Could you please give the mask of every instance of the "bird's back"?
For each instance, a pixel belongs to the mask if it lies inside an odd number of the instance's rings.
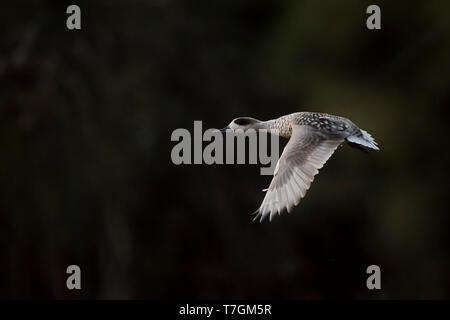
[[[297,112],[279,118],[276,120],[277,126],[282,132],[282,136],[290,137],[293,125],[306,125],[312,127],[322,133],[325,138],[334,139],[339,138],[345,138],[352,135],[357,134],[360,130],[355,124],[348,119],[343,117],[323,113],[311,112]]]

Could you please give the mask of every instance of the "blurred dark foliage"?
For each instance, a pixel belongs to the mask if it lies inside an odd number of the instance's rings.
[[[382,11],[382,31],[369,31],[365,26],[368,1],[177,1],[173,0],[125,1],[76,1],[82,10],[82,31],[66,30],[66,3],[59,1],[16,1],[0,6],[0,298],[282,298],[295,299],[338,298],[450,298],[450,255],[448,191],[450,81],[449,1],[376,1]],[[348,117],[374,135],[383,150],[366,154],[345,146],[340,148],[321,171],[307,195],[290,215],[279,216],[271,223],[252,223],[250,213],[260,205],[271,177],[259,175],[259,165],[174,165],[171,161],[171,132],[178,127],[193,130],[193,120],[203,120],[204,128],[224,126],[239,115],[267,119],[298,111],[321,111]],[[65,289],[67,265],[78,264],[82,271],[82,291],[76,292]],[[366,268],[375,263],[382,269],[382,290],[370,291],[366,288]]]

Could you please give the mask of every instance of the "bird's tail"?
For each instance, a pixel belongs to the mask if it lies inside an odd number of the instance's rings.
[[[361,145],[372,149],[379,150],[379,148],[373,137],[367,132],[361,129],[360,130],[360,131],[354,135],[352,135],[346,138],[348,140],[347,141]]]

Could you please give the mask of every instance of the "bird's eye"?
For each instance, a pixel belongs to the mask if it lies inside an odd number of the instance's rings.
[[[237,125],[247,125],[251,123],[250,119],[243,118],[239,118],[234,121]]]

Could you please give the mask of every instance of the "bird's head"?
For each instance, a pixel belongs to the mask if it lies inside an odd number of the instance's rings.
[[[220,130],[223,132],[230,130],[234,132],[234,131],[239,130],[245,131],[249,129],[253,129],[257,130],[261,128],[261,121],[250,117],[240,117],[231,121],[231,123],[226,127]]]

